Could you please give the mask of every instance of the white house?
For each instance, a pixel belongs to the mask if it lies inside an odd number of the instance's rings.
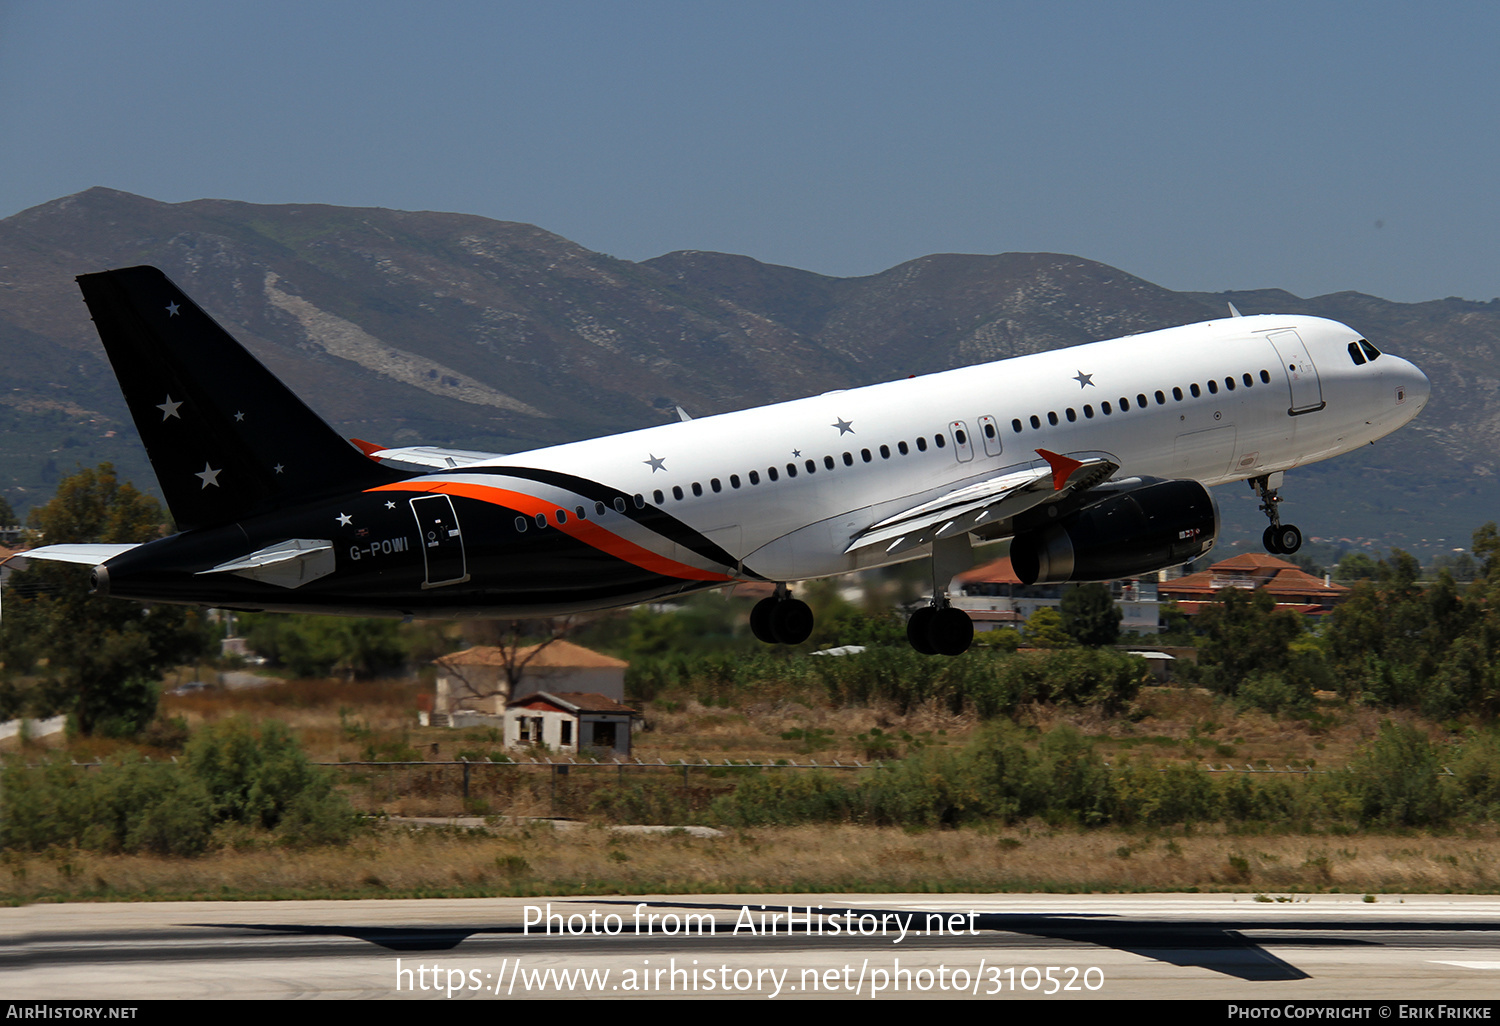
[[[631,749],[631,723],[637,712],[600,694],[571,692],[565,693],[535,692],[509,702],[505,712],[504,743],[511,748],[543,746],[551,750],[566,753],[629,756]]]

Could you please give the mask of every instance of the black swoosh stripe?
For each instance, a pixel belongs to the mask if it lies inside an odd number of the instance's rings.
[[[615,497],[626,499],[626,516],[650,530],[687,549],[727,567],[738,567],[744,575],[760,580],[766,579],[747,568],[734,556],[693,528],[655,505],[649,504],[643,509],[636,509],[632,494],[596,481],[565,473],[528,467],[488,467],[484,468],[452,468],[449,473],[469,473],[482,475],[509,476],[565,488],[611,507]]]

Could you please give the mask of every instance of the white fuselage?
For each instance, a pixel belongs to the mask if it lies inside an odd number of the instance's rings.
[[[1385,353],[1359,364],[1348,348],[1361,337],[1343,324],[1315,317],[1261,315],[1229,318],[812,397],[487,460],[472,469],[539,468],[595,481],[655,504],[738,558],[742,567],[772,581],[819,577],[920,556],[924,550],[905,551],[893,559],[877,549],[844,553],[852,537],[881,519],[963,486],[1041,463],[1038,448],[1075,457],[1103,456],[1120,467],[1117,477],[1184,478],[1210,485],[1273,474],[1350,451],[1399,428],[1421,411],[1429,395],[1428,381],[1413,364]],[[585,501],[565,487],[537,484],[532,493],[566,511]],[[663,543],[605,511],[611,530],[657,550]],[[666,555],[690,565],[706,565],[701,557],[679,548]],[[433,476],[465,481],[462,469]]]

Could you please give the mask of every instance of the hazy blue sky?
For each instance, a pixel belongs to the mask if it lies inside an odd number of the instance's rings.
[[[0,0],[0,216],[99,184],[173,202],[204,197],[459,211],[534,223],[597,250],[636,260],[678,249],[718,249],[835,275],[862,275],[932,252],[1056,251],[1098,259],[1174,289],[1285,288],[1304,296],[1349,288],[1401,300],[1500,297],[1500,3],[1272,3],[742,2],[373,2]]]

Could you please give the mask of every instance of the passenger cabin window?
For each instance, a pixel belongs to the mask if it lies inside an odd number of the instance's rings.
[[[1023,427],[1021,420],[1017,418],[1012,420],[1013,431],[1016,433],[1022,433]]]
[[[1182,401],[1183,397],[1183,393],[1180,387],[1173,387],[1172,394],[1175,401]]]
[[[536,523],[539,528],[545,528],[548,522],[544,513],[537,513],[534,518]]]
[[[1253,377],[1248,373],[1242,374],[1242,380],[1245,387],[1253,387]]]
[[[526,532],[528,525],[528,521],[523,517],[518,516],[515,521],[515,525],[517,532]]]
[[[760,481],[759,474],[757,471],[750,471],[748,474],[749,481],[752,486],[758,485]]]
[[[618,513],[624,514],[627,509],[626,502],[624,497],[616,497],[614,500],[614,505]]]
[[[1066,419],[1070,422],[1076,422],[1077,418],[1076,411],[1072,408],[1066,408],[1065,413]]]
[[[1119,402],[1119,408],[1121,412],[1128,412],[1130,409],[1130,403],[1128,397],[1120,397]]]
[[[927,441],[924,437],[919,436],[916,441],[916,444],[919,451],[925,452],[927,449]]]
[[[1109,401],[1103,401],[1101,404],[1101,409],[1104,415],[1108,416],[1112,415],[1113,410]]]
[[[1165,405],[1166,401],[1166,398],[1164,394],[1161,390],[1157,390],[1154,394],[1157,405]]]
[[[722,491],[721,481],[714,477],[710,482],[710,487],[713,492],[718,493]]]
[[[909,447],[905,441],[899,441],[897,447],[900,454],[905,455],[909,454]]]
[[[1095,415],[1094,409],[1091,405],[1085,404],[1083,408],[1083,412],[1086,419],[1092,419]]]
[[[882,459],[890,459],[890,450],[888,446],[883,444],[878,448]]]
[[[655,503],[659,505],[663,504],[665,500],[664,492],[659,489],[654,491],[653,495]]]
[[[1059,422],[1058,414],[1054,411],[1049,411],[1047,417],[1048,421],[1051,426],[1057,426]]]
[[[684,494],[683,489],[679,486],[672,486],[672,492],[674,499],[680,501],[684,499]]]
[[[1269,384],[1271,379],[1268,371],[1263,369],[1260,373],[1259,376],[1262,383]]]
[[[1039,418],[1035,415],[1031,415],[1029,419],[1033,429],[1039,429],[1041,425]]]
[[[776,482],[778,479],[778,473],[777,468],[773,467],[768,467],[767,474],[768,479],[772,482]]]
[[[1217,394],[1218,390],[1218,386],[1216,381],[1210,378],[1207,382],[1207,387],[1210,394]]]
[[[1190,392],[1193,397],[1196,398],[1201,396],[1201,391],[1199,386],[1196,382],[1190,385]]]
[[[935,443],[938,448],[944,448],[946,443],[944,435],[940,433],[937,433],[934,438]]]
[[[797,477],[797,469],[795,463],[788,463],[786,466],[786,472],[789,479]]]

